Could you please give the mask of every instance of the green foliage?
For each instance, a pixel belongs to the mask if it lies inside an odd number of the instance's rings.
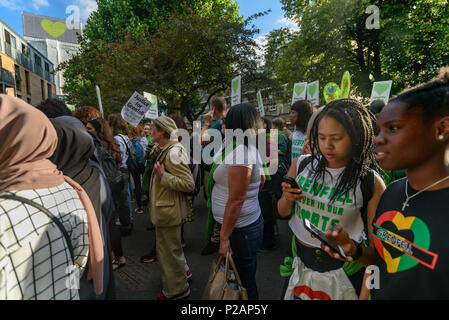
[[[371,93],[372,83],[376,81],[393,80],[392,95],[406,88],[431,79],[442,65],[449,65],[449,47],[447,46],[449,34],[449,5],[447,0],[370,1],[372,0],[281,0],[286,17],[290,18],[297,22],[301,31],[293,33],[277,30],[270,34],[267,48],[279,48],[275,59],[271,59],[273,49],[267,51],[267,67],[271,69],[281,82],[287,82],[292,87],[294,82],[319,80],[322,86],[331,81],[338,82],[346,69],[351,73],[353,85],[352,96],[368,98]],[[369,15],[365,11],[369,5],[377,5],[380,10],[380,29],[368,30],[365,25]]]

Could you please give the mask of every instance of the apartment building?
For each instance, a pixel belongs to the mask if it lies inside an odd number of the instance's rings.
[[[70,30],[66,25],[66,21],[59,19],[23,12],[22,11],[23,32],[25,40],[49,59],[56,68],[59,64],[68,60],[79,51],[78,36],[82,34],[82,23]],[[55,72],[56,96],[64,101],[64,91],[63,93],[64,80],[62,72]],[[49,30],[48,26],[52,26],[54,28]],[[47,27],[47,30],[43,27]]]
[[[14,31],[4,22],[0,19],[0,93],[16,96],[33,105],[38,105],[41,101],[55,96],[56,90],[54,75],[52,74],[54,67],[53,63],[43,54]]]

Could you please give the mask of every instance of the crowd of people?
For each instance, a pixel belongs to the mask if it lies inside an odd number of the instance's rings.
[[[17,98],[0,94],[0,299],[73,299],[94,300],[115,299],[114,271],[127,265],[121,239],[133,233],[133,217],[149,209],[151,223],[156,235],[154,247],[140,259],[144,263],[157,261],[162,281],[158,300],[184,299],[190,295],[189,281],[192,275],[184,251],[184,225],[194,219],[194,199],[199,196],[205,196],[208,211],[206,243],[201,255],[232,253],[238,273],[251,301],[259,299],[256,277],[258,252],[277,249],[277,219],[287,220],[292,235],[290,254],[280,269],[281,276],[273,281],[285,281],[281,299],[289,300],[312,299],[352,300],[359,299],[449,299],[449,248],[444,228],[449,224],[446,201],[449,196],[449,170],[446,153],[449,140],[449,68],[443,68],[438,77],[427,83],[402,92],[387,103],[375,100],[369,107],[354,99],[338,99],[320,107],[307,100],[296,101],[291,107],[289,118],[293,131],[288,130],[285,119],[261,117],[254,106],[244,103],[227,108],[225,98],[215,97],[210,101],[211,111],[205,115],[205,124],[198,137],[191,133],[189,144],[200,143],[203,155],[215,160],[210,164],[195,164],[177,130],[187,128],[183,118],[177,114],[162,116],[134,127],[127,124],[120,114],[110,114],[107,118],[93,107],[82,107],[71,113],[61,100],[49,99],[34,107]],[[248,137],[242,141],[227,135],[228,130],[246,132],[254,135],[266,129],[266,154],[261,157],[259,141],[255,143]],[[310,232],[310,224],[325,235],[327,242]],[[221,146],[218,153],[207,145],[218,141]],[[369,286],[371,276],[377,276],[378,286]]]

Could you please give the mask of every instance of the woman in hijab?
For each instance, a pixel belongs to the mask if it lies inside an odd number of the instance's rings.
[[[17,98],[0,95],[0,237],[1,241],[0,252],[0,299],[46,300],[51,299],[79,299],[77,283],[88,265],[88,280],[93,279],[95,294],[101,294],[103,290],[103,246],[99,227],[91,201],[79,184],[64,175],[48,159],[54,152],[58,143],[56,131],[44,114]],[[66,231],[67,237],[61,235]]]

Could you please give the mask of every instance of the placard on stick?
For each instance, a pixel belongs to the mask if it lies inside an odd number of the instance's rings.
[[[140,122],[151,106],[151,102],[147,100],[141,95],[137,92],[134,93],[122,109],[121,114],[124,120],[133,126],[136,127]]]

